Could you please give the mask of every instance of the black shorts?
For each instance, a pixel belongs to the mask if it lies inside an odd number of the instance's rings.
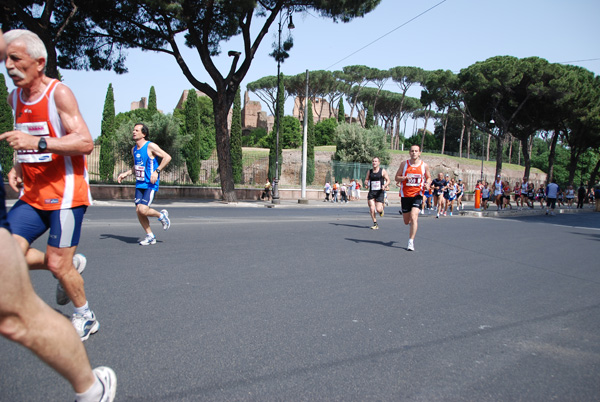
[[[421,209],[422,207],[423,201],[423,197],[419,195],[420,196],[410,197],[402,197],[401,200],[401,209],[403,214],[411,212],[412,208],[416,208]]]
[[[374,199],[376,202],[380,203],[384,203],[385,196],[385,192],[383,190],[373,191],[370,190],[368,193],[368,200]]]
[[[547,198],[547,207],[551,207],[549,208],[553,209],[555,208],[557,199],[555,198]]]
[[[5,197],[4,182],[2,174],[0,172],[0,227],[7,229],[10,233],[10,226],[7,220],[7,215],[5,201]]]

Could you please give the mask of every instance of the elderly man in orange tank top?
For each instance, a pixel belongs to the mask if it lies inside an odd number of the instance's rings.
[[[15,113],[15,130],[1,134],[0,139],[6,141],[17,153],[15,166],[8,174],[8,182],[13,189],[21,193],[19,199],[11,209],[8,218],[14,237],[21,248],[31,269],[49,269],[59,282],[57,288],[57,304],[64,304],[73,301],[74,313],[71,320],[81,339],[85,340],[99,329],[99,323],[88,303],[81,274],[86,264],[85,256],[75,253],[79,242],[83,217],[92,200],[89,187],[86,157],[93,149],[93,140],[72,92],[66,85],[45,75],[47,53],[43,42],[34,33],[24,30],[14,30],[5,34],[8,56],[6,62],[7,71],[17,88],[7,98]],[[49,229],[49,234],[46,252],[34,249],[29,246]]]

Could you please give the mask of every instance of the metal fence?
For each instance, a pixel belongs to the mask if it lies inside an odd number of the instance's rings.
[[[215,150],[209,159],[202,161],[199,176],[197,182],[193,183],[188,173],[185,161],[180,155],[173,155],[172,161],[161,174],[161,180],[162,184],[177,185],[219,186],[220,182],[218,161]],[[243,165],[242,184],[252,186],[260,184],[262,185],[266,180],[268,168],[268,150],[248,150],[243,153],[242,160]],[[100,145],[95,145],[93,152],[87,157],[90,182],[103,182],[100,177],[99,171],[100,149]],[[132,168],[130,164],[122,160],[118,160],[115,165],[112,179],[107,182],[116,182],[119,174]],[[135,179],[132,174],[123,183],[134,183]]]
[[[198,181],[193,183],[188,173],[185,161],[179,155],[174,155],[171,163],[161,174],[161,183],[166,185],[191,186],[220,186],[220,181],[217,154],[215,150],[210,159],[202,161]],[[326,161],[320,160],[312,187],[321,187],[325,181],[335,181],[348,183],[353,179],[365,180],[367,171],[373,166],[369,163],[338,162],[329,159]],[[236,183],[236,187],[262,187],[267,180],[269,156],[267,149],[244,148],[242,156],[243,171],[241,183]],[[117,161],[111,180],[105,181],[101,180],[99,172],[100,145],[96,145],[93,151],[88,157],[88,169],[91,183],[116,182],[119,174],[132,168],[130,164],[122,160]],[[301,185],[301,166],[290,162],[283,164],[279,185],[296,187]],[[135,176],[131,175],[122,182],[130,185],[135,182]],[[382,168],[387,169],[388,167],[382,164]]]

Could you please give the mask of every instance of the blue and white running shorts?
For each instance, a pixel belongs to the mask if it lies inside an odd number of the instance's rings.
[[[155,189],[142,189],[136,188],[135,193],[135,205],[136,205],[140,204],[149,206],[152,204],[154,197],[155,193]]]
[[[78,245],[80,240],[82,221],[88,206],[81,206],[70,209],[54,210],[49,211],[37,209],[22,201],[18,200],[8,213],[8,219],[12,233],[21,236],[31,244],[49,229],[48,245],[58,248],[67,248]]]
[[[7,215],[5,201],[5,196],[4,183],[3,178],[1,172],[0,173],[0,228],[4,228],[8,230],[10,233],[10,226],[7,220]]]

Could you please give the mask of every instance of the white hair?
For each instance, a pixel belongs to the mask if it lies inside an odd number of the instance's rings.
[[[48,56],[46,48],[44,42],[40,39],[38,35],[30,31],[21,29],[15,29],[4,33],[4,38],[7,47],[13,42],[21,41],[25,44],[28,55],[35,59],[43,58],[47,63]]]

